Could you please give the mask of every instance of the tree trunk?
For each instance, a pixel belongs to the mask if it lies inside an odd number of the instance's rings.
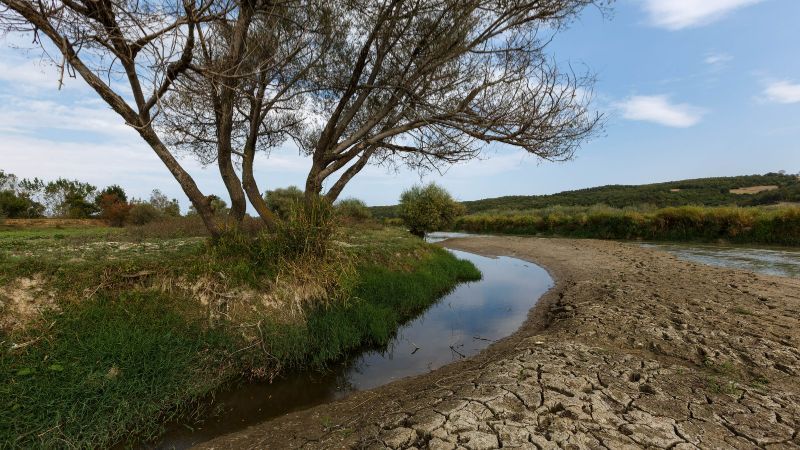
[[[174,157],[164,145],[153,130],[149,126],[138,129],[141,136],[147,142],[162,161],[180,185],[186,195],[189,199],[203,221],[212,238],[216,239],[220,236],[221,232],[212,212],[207,198],[202,193],[189,173],[185,171]]]
[[[242,179],[245,192],[250,202],[253,206],[268,229],[274,229],[277,219],[275,215],[269,208],[261,195],[253,175],[253,167],[254,151],[245,150],[244,154],[242,170]]]
[[[242,223],[246,210],[246,201],[243,188],[238,176],[235,171],[231,158],[231,152],[226,153],[223,148],[218,155],[218,164],[222,178],[230,197],[231,203],[230,213],[229,217],[233,219],[234,225],[238,226]]]

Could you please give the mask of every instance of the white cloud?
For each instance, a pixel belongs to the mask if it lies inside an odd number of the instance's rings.
[[[716,67],[720,67],[731,61],[734,58],[730,55],[725,53],[711,53],[704,58],[704,62],[708,65]]]
[[[672,30],[676,30],[696,26],[705,25],[719,19],[728,13],[734,10],[761,2],[762,0],[645,0],[643,6],[648,14],[650,22],[656,26]]]
[[[765,89],[764,92],[766,99],[772,102],[787,104],[796,103],[800,103],[800,83],[794,83],[784,80],[769,83]]]
[[[664,95],[656,95],[652,96],[633,96],[617,104],[622,113],[624,118],[631,120],[652,122],[665,126],[683,128],[690,127],[700,122],[704,113],[703,109],[684,103],[677,104],[671,103],[670,99]]]
[[[8,95],[1,95],[0,114],[0,131],[7,133],[19,133],[35,135],[57,131],[65,131],[87,133],[98,135],[103,135],[105,139],[111,138],[116,141],[124,141],[136,137],[133,129],[123,123],[125,121],[103,104],[80,101],[71,102],[65,101],[58,103],[52,101]]]

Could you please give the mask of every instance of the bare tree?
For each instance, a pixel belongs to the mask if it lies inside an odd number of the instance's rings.
[[[206,164],[216,164],[231,199],[230,218],[235,225],[243,220],[248,200],[268,226],[277,220],[262,198],[254,172],[255,153],[270,150],[291,137],[312,160],[306,184],[306,196],[320,195],[326,182],[332,182],[325,196],[333,202],[347,183],[369,163],[407,166],[427,170],[477,157],[485,144],[495,142],[518,147],[545,159],[566,159],[596,127],[600,118],[587,110],[591,79],[560,72],[544,50],[550,38],[592,0],[183,0],[179,2],[136,0],[0,0],[0,26],[3,31],[32,32],[47,54],[54,53],[62,75],[76,73],[149,144],[177,180],[213,236],[221,233],[208,200],[170,150],[189,151]]]
[[[303,65],[315,61],[314,29],[326,25],[324,8],[317,8],[314,1],[288,0],[183,0],[179,1],[115,0],[0,0],[0,27],[7,32],[30,32],[45,52],[60,68],[61,78],[76,73],[149,144],[179,183],[212,234],[216,236],[221,232],[207,198],[170,150],[183,147],[216,163],[231,199],[231,219],[240,223],[246,211],[245,193],[267,224],[274,219],[265,205],[251,172],[255,150],[269,147],[284,139],[293,123],[289,105],[299,97],[292,88],[304,77]],[[236,172],[234,158],[241,158],[244,184]]]
[[[476,158],[485,144],[493,142],[518,147],[541,158],[556,160],[570,159],[576,147],[598,127],[601,117],[588,111],[592,78],[559,71],[545,50],[551,38],[588,4],[604,5],[592,0],[352,0],[343,2],[345,19],[333,52],[316,78],[321,94],[316,97],[313,120],[305,127],[308,131],[300,140],[301,146],[313,159],[306,183],[306,195],[319,195],[328,180],[327,199],[334,201],[348,182],[369,163],[403,165],[425,170],[438,169],[444,165]]]
[[[320,62],[330,44],[328,37],[332,32],[330,9],[312,1],[267,2],[258,9],[253,5],[242,5],[234,23],[219,21],[212,23],[213,33],[199,30],[198,38],[200,50],[183,78],[175,84],[173,93],[164,102],[164,112],[159,123],[173,146],[194,153],[205,165],[216,162],[231,199],[231,215],[237,222],[242,220],[246,207],[246,197],[265,223],[271,225],[276,219],[274,212],[267,207],[254,176],[254,161],[257,150],[267,152],[297,132],[303,113],[303,102],[308,93],[307,76]],[[240,166],[241,180],[235,167]]]
[[[189,0],[181,2],[129,2],[122,0],[1,0],[4,10],[0,12],[0,25],[4,31],[33,33],[35,42],[40,43],[46,55],[59,54],[52,57],[60,69],[62,82],[65,75],[77,73],[91,88],[145,140],[179,183],[213,235],[219,234],[219,229],[208,207],[208,202],[190,175],[171,153],[154,129],[153,120],[158,113],[161,99],[171,88],[176,79],[184,74],[192,61],[196,44],[195,33],[203,25],[231,14],[236,7],[235,3],[216,3],[211,0],[196,4]]]

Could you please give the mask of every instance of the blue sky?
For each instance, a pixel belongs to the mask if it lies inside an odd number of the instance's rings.
[[[546,163],[509,148],[487,147],[483,159],[452,167],[444,175],[407,172],[387,173],[384,168],[369,167],[351,182],[342,195],[360,197],[372,205],[394,203],[402,190],[419,181],[435,181],[447,187],[458,199],[467,200],[505,195],[542,194],[605,184],[636,184],[699,177],[762,173],[781,170],[800,173],[800,40],[800,0],[618,0],[609,16],[589,8],[568,30],[557,37],[551,48],[557,61],[596,72],[595,107],[608,117],[605,132],[579,149],[575,160],[564,163]],[[179,187],[149,148],[79,80],[70,80],[59,92],[55,69],[41,62],[24,37],[5,37],[0,46],[0,168],[23,177],[55,178],[59,176],[84,180],[100,186],[118,183],[135,197],[146,197],[156,187],[189,206]],[[302,186],[309,163],[288,146],[259,161],[257,168],[261,188],[268,189],[294,184]],[[187,157],[182,160],[205,192],[225,195],[215,167],[204,168]]]

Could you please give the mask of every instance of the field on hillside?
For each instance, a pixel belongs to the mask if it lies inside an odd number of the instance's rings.
[[[364,345],[385,346],[401,323],[414,316],[459,281],[479,278],[475,267],[400,230],[368,225],[338,228],[322,255],[290,255],[287,243],[274,236],[256,241],[228,236],[213,246],[182,218],[169,223],[129,228],[55,226],[0,231],[0,405],[0,447],[108,447],[118,443],[133,444],[156,437],[168,421],[197,418],[203,413],[201,400],[234,379],[268,379],[290,370],[321,368]]]

